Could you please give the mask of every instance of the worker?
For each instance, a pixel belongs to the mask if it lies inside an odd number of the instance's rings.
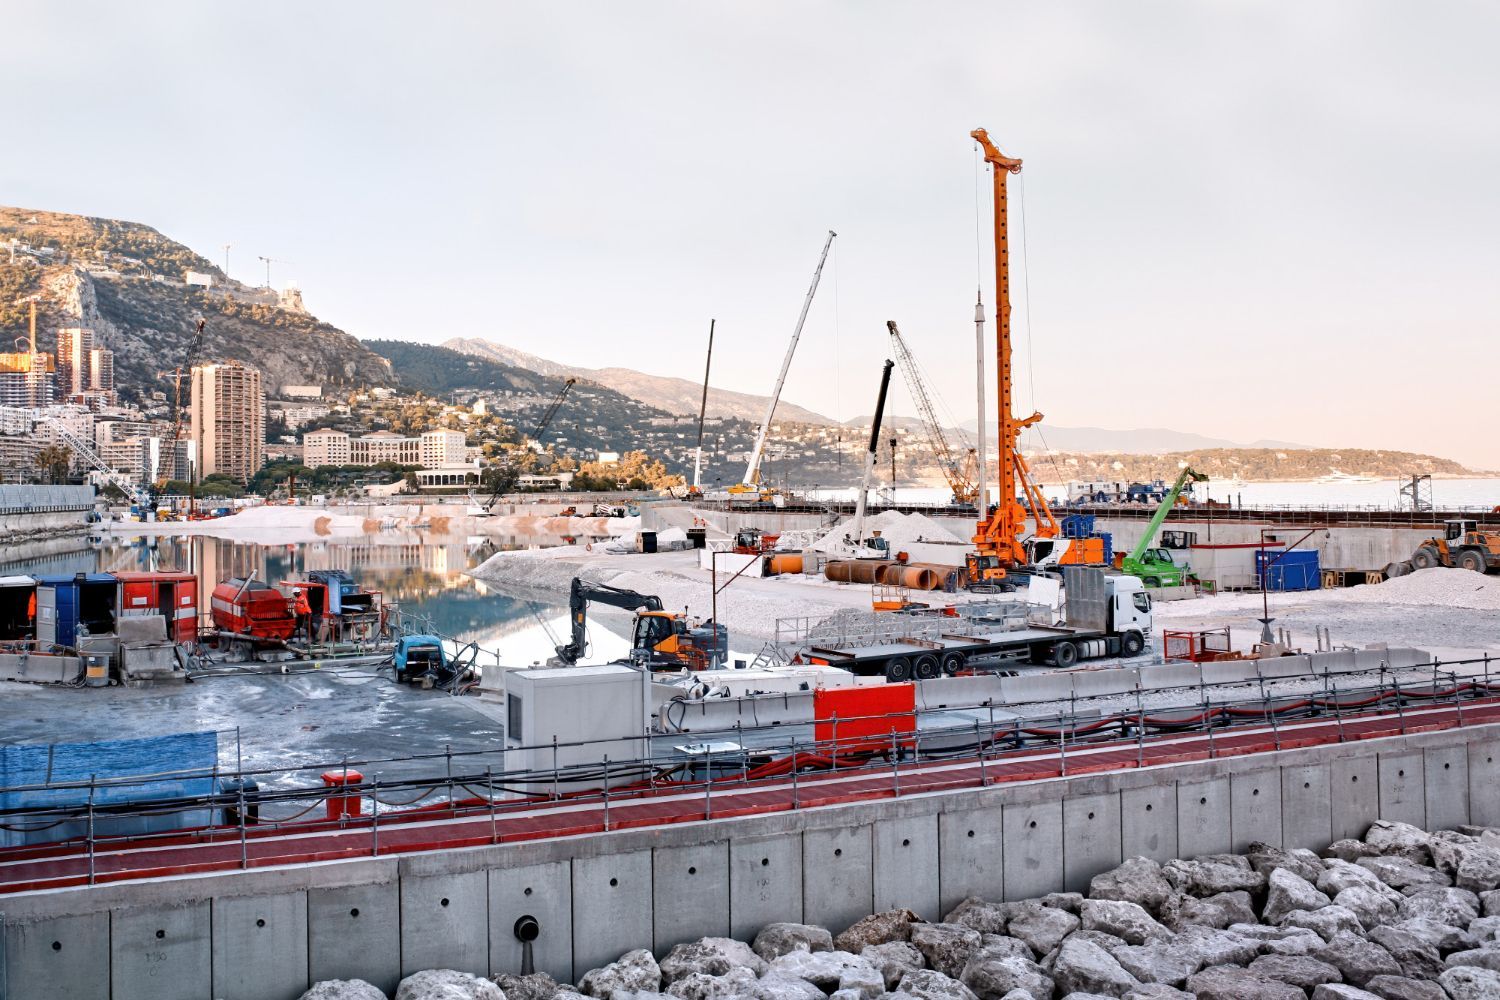
[[[294,593],[294,611],[296,618],[296,629],[306,637],[306,641],[311,644],[313,640],[310,605],[304,588],[297,588]]]
[[[35,636],[36,628],[37,597],[35,588],[33,588],[28,599],[27,612],[27,620],[26,624]]]

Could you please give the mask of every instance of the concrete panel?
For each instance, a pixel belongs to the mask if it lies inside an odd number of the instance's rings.
[[[1200,855],[1229,852],[1231,844],[1230,784],[1228,778],[1217,778],[1206,781],[1180,784],[1177,789],[1178,847],[1181,856],[1187,858]]]
[[[1121,791],[1121,853],[1123,858],[1143,856],[1162,863],[1178,856],[1177,786],[1171,783]]]
[[[123,907],[110,913],[110,956],[111,1000],[196,1000],[213,995],[211,961],[211,915],[209,902],[195,902],[177,906]]]
[[[1281,780],[1279,769],[1269,769],[1233,775],[1231,779],[1231,834],[1232,850],[1237,853],[1245,851],[1251,843],[1260,842],[1279,847],[1282,842]]]
[[[1468,756],[1467,747],[1428,748],[1423,752],[1424,772],[1424,804],[1426,823],[1425,829],[1432,831],[1451,829],[1469,822],[1469,786],[1467,774]]]
[[[1405,822],[1425,829],[1426,822],[1423,754],[1419,751],[1399,754],[1378,754],[1380,818],[1391,821]]]
[[[215,898],[211,906],[213,1000],[282,1000],[299,995],[309,988],[306,892],[298,891],[263,896]]]
[[[99,913],[4,924],[0,932],[0,997],[10,1000],[88,1000],[107,997],[110,989],[109,914]]]
[[[1379,787],[1377,761],[1372,757],[1347,757],[1334,759],[1331,764],[1330,802],[1331,806],[1331,840],[1362,837],[1368,828],[1379,816]]]
[[[1078,697],[1111,695],[1135,691],[1140,681],[1140,671],[1135,668],[1114,668],[1116,669],[1080,671],[1072,674],[1074,694]]]
[[[338,979],[363,979],[392,995],[401,977],[400,889],[395,880],[355,886],[309,889],[307,894],[309,979],[314,982]]]
[[[873,859],[871,827],[862,826],[849,829],[813,830],[803,833],[804,910],[805,922],[827,928],[836,934],[873,911]]]
[[[653,862],[654,924],[654,948],[659,957],[665,955],[674,945],[708,936],[730,936],[729,853],[727,840],[699,845],[656,849]]]
[[[575,975],[580,977],[588,971],[613,961],[626,951],[653,947],[652,855],[648,849],[607,856],[575,859],[572,864],[572,897],[575,902],[572,915]]]
[[[986,809],[945,812],[939,815],[939,871],[940,909],[945,915],[966,897],[975,896],[990,900],[1004,899],[1002,836],[1002,809],[997,806]]]
[[[1199,668],[1195,665],[1166,664],[1139,668],[1140,681],[1142,688],[1149,690],[1193,686],[1197,686],[1200,678]]]
[[[1024,899],[1063,890],[1063,864],[1062,802],[1054,801],[1033,805],[1006,805],[1002,812],[1003,862],[1005,899],[1010,900]]]
[[[486,976],[489,968],[488,891],[486,872],[476,871],[453,874],[417,875],[403,873],[400,884],[401,972],[403,977],[428,969],[450,969]]]
[[[1500,742],[1488,741],[1481,743],[1471,743],[1468,747],[1468,771],[1470,815],[1469,823],[1500,827]]]
[[[1063,805],[1064,890],[1086,892],[1090,880],[1096,875],[1118,866],[1122,859],[1121,802],[1118,792],[1064,799]]]
[[[934,922],[940,919],[940,884],[938,815],[929,815],[876,821],[873,827],[873,912],[903,907],[911,909],[925,920]]]
[[[533,916],[539,924],[539,934],[531,947],[535,970],[547,973],[560,982],[574,982],[572,935],[572,884],[570,862],[561,861],[522,868],[493,869],[488,872],[489,886],[490,965],[493,973],[519,973],[522,966],[522,944],[514,935],[515,922],[523,916]]]
[[[794,832],[779,836],[731,841],[730,849],[730,898],[731,936],[749,942],[764,925],[775,922],[803,922],[803,884],[802,843],[800,835]]]
[[[1327,764],[1283,768],[1281,772],[1282,846],[1289,850],[1301,848],[1320,850],[1332,841],[1331,770]]]

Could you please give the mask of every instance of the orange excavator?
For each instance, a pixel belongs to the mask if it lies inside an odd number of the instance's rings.
[[[1021,431],[1043,419],[1039,411],[1020,419],[1013,412],[1009,269],[1007,177],[1020,172],[1023,161],[1000,154],[984,129],[975,129],[970,136],[978,142],[993,173],[993,227],[995,252],[998,433],[996,443],[998,459],[997,504],[993,514],[981,503],[976,533],[971,539],[976,549],[966,557],[970,586],[1001,587],[1006,577],[1018,571],[1033,572],[1064,565],[1104,565],[1104,545],[1100,538],[1062,539],[1059,525],[1018,447]],[[1035,530],[1026,537],[1028,515],[1035,520]]]

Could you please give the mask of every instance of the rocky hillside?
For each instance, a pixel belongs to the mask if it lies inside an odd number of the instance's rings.
[[[495,342],[478,338],[453,338],[442,345],[454,350],[547,375],[588,379],[670,414],[696,416],[700,409],[702,383],[683,378],[653,375],[626,368],[591,369],[556,363]],[[758,425],[764,414],[769,397],[709,387],[708,415],[751,421]],[[837,423],[833,419],[783,400],[777,408],[777,420],[827,425]]]
[[[1210,480],[1281,481],[1313,480],[1336,474],[1367,476],[1384,479],[1420,474],[1459,476],[1474,474],[1458,462],[1434,456],[1395,451],[1380,451],[1364,449],[1287,449],[1222,448],[1147,455],[1119,453],[1109,454],[1034,454],[1029,457],[1034,472],[1045,482],[1174,479],[1184,464],[1210,476]]]
[[[241,360],[262,370],[269,391],[286,384],[321,384],[333,388],[392,384],[389,365],[352,336],[304,311],[300,299],[230,281],[207,259],[149,227],[136,223],[0,206],[0,327],[8,338],[26,333],[27,307],[16,300],[36,293],[43,296],[38,308],[39,347],[51,350],[58,327],[90,326],[102,344],[115,352],[116,381],[123,398],[132,399],[170,388],[156,373],[182,362],[198,317],[206,319],[203,360]],[[187,270],[213,276],[212,289],[183,284]]]

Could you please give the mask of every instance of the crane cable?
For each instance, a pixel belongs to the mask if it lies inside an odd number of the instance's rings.
[[[1020,204],[1023,283],[1023,290],[1025,297],[1025,312],[1029,390],[1033,410],[1037,410],[1036,399],[1034,355],[1032,335],[1031,298],[1029,287],[1029,259],[1027,243],[1027,217],[1024,175],[1017,174]],[[1048,444],[1039,424],[1034,424],[1030,429],[1035,431],[1049,460],[1058,476],[1060,485],[1066,483],[1054,452]]]
[[[841,384],[840,310],[839,255],[838,246],[833,246],[834,321],[835,407],[835,419],[840,422],[839,429],[836,433],[836,467],[842,471],[842,429]]]

